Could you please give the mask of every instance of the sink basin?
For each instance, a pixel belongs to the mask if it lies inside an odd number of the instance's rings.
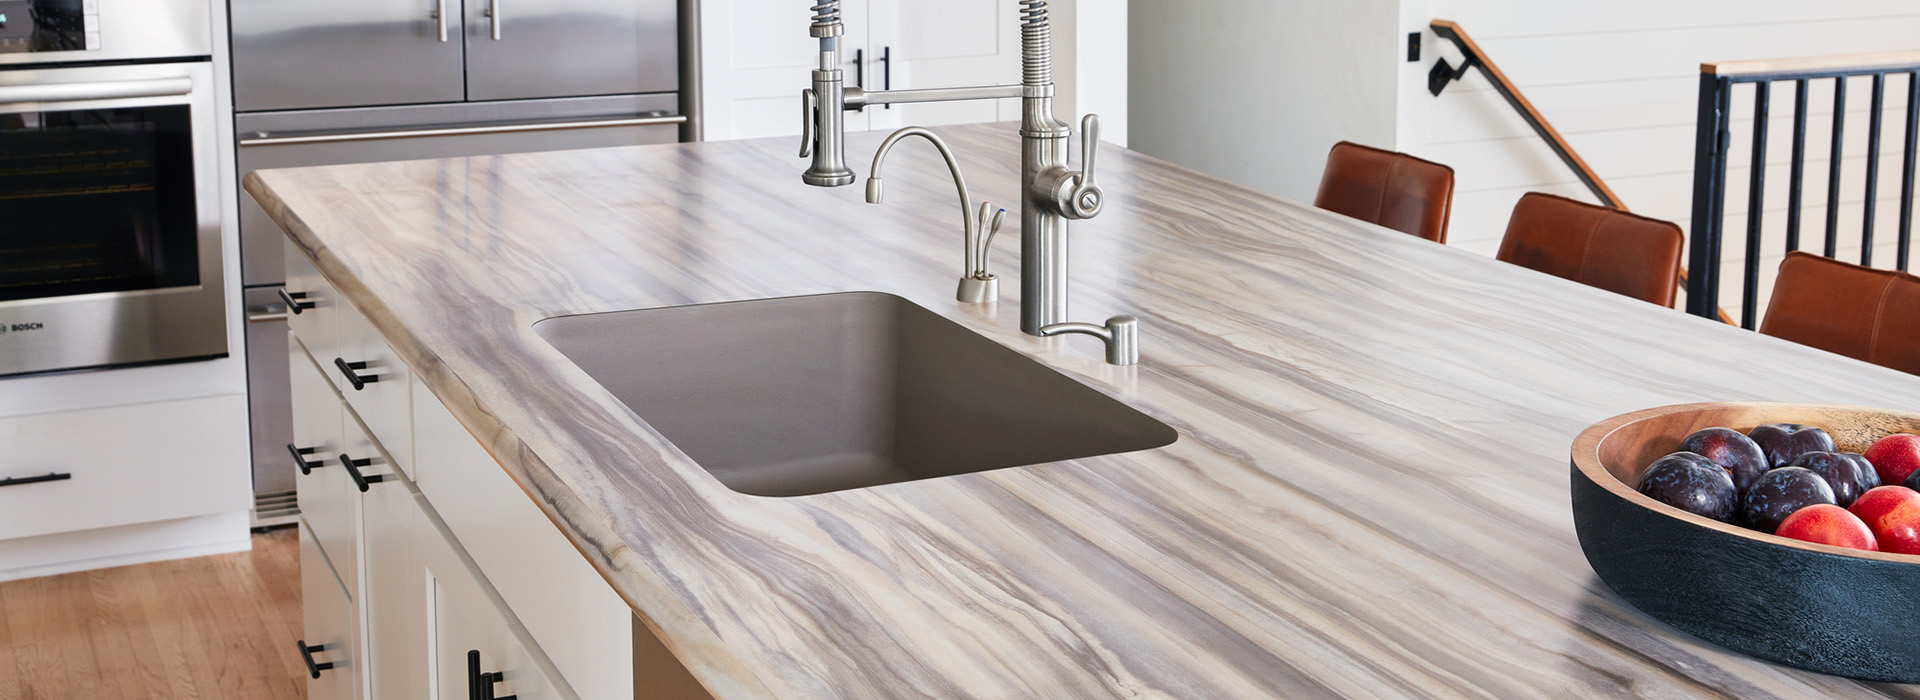
[[[1175,430],[1105,395],[902,298],[884,293],[854,292],[555,317],[538,322],[534,330],[730,489],[759,496],[797,496],[1153,448],[1175,442]]]

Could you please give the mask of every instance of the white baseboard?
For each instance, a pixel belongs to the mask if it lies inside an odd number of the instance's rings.
[[[242,510],[171,520],[0,541],[0,581],[5,581],[167,560],[250,550],[250,511]]]

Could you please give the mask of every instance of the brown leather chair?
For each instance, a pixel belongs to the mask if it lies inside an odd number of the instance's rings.
[[[1779,275],[1759,332],[1906,372],[1920,374],[1920,278],[1908,273],[1868,268],[1798,251],[1789,253],[1779,268]]]
[[[1454,179],[1452,168],[1404,154],[1341,141],[1330,152],[1314,206],[1445,244]]]
[[[1684,235],[1676,224],[1534,191],[1523,196],[1515,208],[1496,257],[1500,260],[1671,308],[1676,298]]]

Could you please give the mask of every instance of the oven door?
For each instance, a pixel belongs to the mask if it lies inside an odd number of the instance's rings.
[[[209,62],[0,71],[0,376],[219,357],[228,354],[219,216],[212,70]]]

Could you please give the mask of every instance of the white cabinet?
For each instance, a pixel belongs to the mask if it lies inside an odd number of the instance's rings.
[[[841,38],[841,66],[847,86],[902,89],[1019,83],[1020,79],[1018,6],[1015,0],[948,0],[944,2],[912,2],[908,0],[843,0],[840,5],[845,31]],[[808,35],[809,16],[787,0],[710,0],[702,5],[702,96],[706,138],[716,140],[800,134],[800,91],[810,85],[810,72],[818,61],[817,41]],[[890,129],[911,124],[926,125],[1012,120],[1019,117],[1018,99],[871,108],[845,114],[846,130]]]
[[[371,698],[427,698],[429,691],[430,589],[424,563],[418,551],[422,533],[433,534],[416,500],[417,491],[402,479],[388,478],[372,485],[362,497],[362,521],[365,580],[361,602],[367,631],[365,660],[370,672]]]
[[[562,673],[583,697],[632,697],[633,619],[625,603],[487,452],[425,387],[416,387],[414,400],[417,459],[423,476],[418,485],[435,510],[539,646],[552,656]]]
[[[519,700],[545,700],[574,696],[559,691],[558,671],[528,648],[532,645],[495,591],[475,574],[477,567],[461,548],[454,547],[450,530],[423,536],[420,547],[430,588],[431,662],[435,691],[434,700],[515,696]],[[633,697],[630,692],[608,696],[587,693],[579,697]],[[617,665],[628,667],[624,659]]]
[[[290,277],[315,305],[298,316],[288,346],[294,438],[288,457],[306,465],[298,479],[306,648],[319,674],[309,680],[309,697],[327,700],[410,700],[516,696],[519,700],[709,697],[543,512],[409,370],[365,318],[333,296],[332,288],[298,252],[288,251]],[[634,687],[636,662],[654,678],[645,689]],[[325,354],[317,354],[304,334],[318,335]],[[343,372],[334,360],[364,364]]]
[[[293,438],[288,459],[302,460],[296,479],[297,498],[303,520],[310,529],[319,552],[324,555],[350,593],[357,590],[359,578],[359,550],[358,537],[360,500],[348,474],[341,464],[341,456],[346,453],[340,400],[332,386],[304,348],[303,340],[296,335],[289,343],[290,394],[292,398]]]
[[[400,358],[364,318],[348,309],[333,320],[336,337],[336,355],[333,359],[319,358],[324,363],[330,363],[337,386],[350,407],[362,418],[369,432],[385,449],[391,467],[406,474],[412,456],[410,402],[411,373]]]
[[[241,440],[207,441],[206,424],[244,424],[246,407],[244,396],[232,395],[171,402],[0,418],[0,483],[0,541],[244,510],[252,501],[248,481],[235,467],[247,461],[246,446]],[[74,439],[109,433],[108,439]]]
[[[358,659],[357,611],[335,571],[331,568],[309,528],[304,522],[298,524],[301,558],[303,616],[303,636],[297,645],[310,674],[307,696],[310,700],[354,700],[359,697],[360,665]]]

